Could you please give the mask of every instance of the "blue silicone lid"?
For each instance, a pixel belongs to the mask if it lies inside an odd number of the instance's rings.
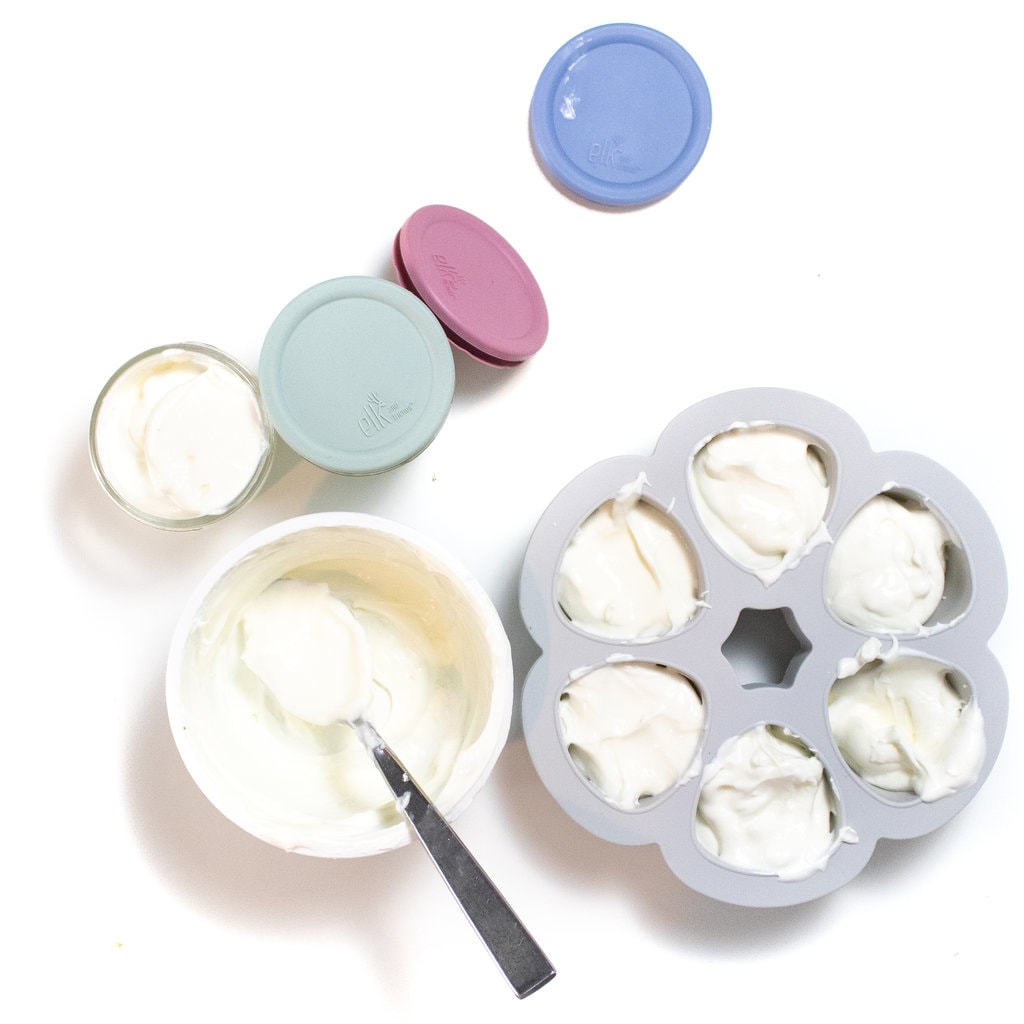
[[[302,292],[283,309],[269,329],[259,360],[260,391],[279,436],[297,453],[322,468],[341,474],[364,475],[385,472],[415,457],[434,439],[448,415],[454,391],[455,373],[450,344],[439,321],[419,298],[398,285],[379,278],[352,276],[325,281]]]
[[[711,104],[705,79],[691,56],[671,38],[651,28],[629,24],[611,24],[594,28],[570,40],[553,55],[540,76],[531,104],[530,121],[535,148],[551,174],[571,191],[597,203],[616,206],[640,205],[660,199],[675,189],[693,170],[704,150],[710,130]]]

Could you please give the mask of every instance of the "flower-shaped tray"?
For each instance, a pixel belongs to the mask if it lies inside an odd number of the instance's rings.
[[[596,464],[567,485],[544,512],[527,546],[520,586],[520,612],[541,653],[525,681],[522,705],[525,738],[536,770],[555,799],[572,818],[600,838],[625,845],[658,844],[671,870],[691,888],[723,901],[752,907],[792,905],[826,895],[858,875],[881,837],[900,839],[923,835],[945,823],[969,802],[992,768],[1005,732],[1008,698],[1005,675],[987,645],[1005,610],[1007,586],[1004,558],[989,519],[972,494],[942,466],[911,452],[873,452],[858,425],[838,407],[803,393],[767,388],[725,393],[693,406],[669,423],[651,456],[618,457]],[[845,671],[897,646],[900,654],[936,659],[962,681],[984,717],[985,753],[974,783],[928,803],[911,793],[887,792],[866,782],[848,766],[831,732],[827,704],[832,683]],[[823,867],[800,879],[742,870],[721,861],[697,840],[695,823],[702,779],[723,743],[759,724],[778,724],[797,736],[822,762],[833,794],[835,842]],[[592,636],[569,620],[557,601],[558,573],[566,548],[587,516],[635,480],[642,484],[642,499],[664,512],[692,543],[699,569],[702,606],[688,623],[672,635],[653,640],[621,641]],[[628,659],[667,666],[692,680],[706,708],[704,732],[692,772],[669,791],[630,810],[615,806],[583,775],[566,748],[559,717],[559,700],[571,679],[595,666]],[[769,584],[731,559],[706,532],[693,500],[690,468],[694,455],[712,438],[736,426],[762,424],[791,429],[808,437],[822,458],[831,488],[824,522],[829,536]],[[870,499],[882,493],[900,493],[933,510],[954,540],[947,561],[945,592],[935,616],[915,635],[895,637],[849,626],[829,608],[825,583],[830,551],[851,517]],[[742,623],[752,616],[766,623],[787,622],[800,648],[781,677],[759,686],[745,681],[731,652]]]

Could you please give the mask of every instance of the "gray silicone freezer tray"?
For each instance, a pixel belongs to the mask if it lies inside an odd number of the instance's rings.
[[[778,389],[749,389],[718,395],[681,413],[667,426],[651,456],[614,457],[583,472],[557,495],[535,527],[525,557],[520,586],[520,607],[525,624],[542,652],[525,680],[522,707],[525,739],[536,770],[555,799],[572,818],[597,836],[624,845],[658,844],[670,868],[691,888],[720,900],[746,906],[783,906],[807,901],[831,892],[860,873],[880,837],[899,839],[927,834],[949,820],[970,801],[992,768],[1005,732],[1008,700],[1006,678],[987,645],[1005,609],[1007,586],[1004,558],[989,519],[971,493],[941,466],[915,453],[873,452],[859,426],[839,408],[807,394]],[[689,469],[692,456],[713,436],[740,424],[772,424],[804,432],[820,448],[832,488],[825,520],[831,541],[863,504],[879,493],[894,492],[922,501],[945,523],[957,543],[948,561],[946,591],[935,617],[920,634],[898,638],[899,653],[933,658],[948,665],[972,692],[985,722],[986,753],[976,783],[928,804],[912,794],[884,792],[867,784],[848,767],[831,735],[826,700],[841,660],[854,658],[875,635],[889,651],[894,639],[843,624],[830,610],[825,597],[825,573],[832,542],[820,544],[769,586],[723,553],[704,530],[690,496]],[[822,761],[836,797],[837,838],[825,868],[794,881],[735,869],[710,854],[694,836],[701,773],[634,810],[613,807],[579,772],[562,741],[558,701],[573,674],[623,657],[667,665],[694,681],[705,704],[706,725],[698,757],[706,766],[723,742],[760,723],[777,723],[795,732]],[[652,641],[601,640],[578,629],[560,609],[556,594],[558,570],[566,547],[588,515],[643,473],[642,497],[674,519],[696,548],[706,605],[676,634]],[[759,687],[740,678],[737,659],[722,652],[743,614],[785,617],[803,646],[782,678]],[[839,841],[839,828],[854,830],[857,842]]]

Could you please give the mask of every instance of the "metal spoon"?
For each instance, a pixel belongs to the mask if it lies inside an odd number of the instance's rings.
[[[340,721],[350,724],[373,758],[402,812],[519,999],[535,992],[555,976],[555,969],[515,913],[442,815],[365,716],[372,684],[368,643],[362,629],[347,606],[332,595],[325,585],[290,579],[276,581],[251,602],[242,617],[246,639],[243,658],[287,711],[314,724],[330,725]],[[337,680],[337,687],[324,686],[324,680]]]
[[[370,723],[362,718],[352,723],[396,798],[396,803],[405,815],[451,891],[518,997],[522,998],[539,989],[556,975],[554,967],[488,876],[443,816],[432,803]]]

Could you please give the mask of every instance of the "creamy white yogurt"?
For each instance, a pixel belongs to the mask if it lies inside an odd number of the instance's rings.
[[[771,584],[815,546],[830,539],[824,522],[830,491],[823,460],[810,440],[798,432],[774,425],[738,426],[713,437],[692,459],[690,470],[693,501],[705,528],[718,545],[739,564],[756,573],[766,584]]]
[[[801,879],[823,869],[838,841],[856,841],[852,830],[834,828],[834,798],[822,762],[800,740],[782,726],[761,724],[725,742],[704,772],[697,811],[695,835],[703,847],[726,864],[752,873],[776,875],[783,879]]]
[[[557,594],[560,607],[575,624],[592,635],[615,639],[646,639],[670,634],[692,619],[699,605],[699,571],[691,544],[665,513],[642,498],[643,474],[587,517],[571,540],[558,571]]]
[[[261,679],[285,710],[314,725],[329,726],[342,721],[351,723],[363,716],[372,696],[372,662],[367,634],[347,605],[333,596],[327,584],[295,579],[277,580],[242,608],[241,621],[244,638],[242,660]]]
[[[889,791],[915,793],[925,802],[940,799],[976,782],[985,754],[984,724],[980,710],[974,701],[967,699],[951,684],[949,667],[930,659],[903,655],[869,664],[853,675],[834,683],[828,698],[829,721],[839,750],[852,769],[870,784]]]
[[[611,804],[626,809],[636,809],[645,798],[656,798],[697,773],[695,757],[702,738],[705,716],[701,698],[690,679],[668,668],[644,662],[615,661],[582,674],[570,682],[561,695],[559,709],[563,740],[578,769]]]
[[[123,505],[147,519],[172,523],[219,515],[230,509],[251,486],[266,461],[271,435],[262,413],[253,384],[222,355],[203,346],[183,346],[148,352],[126,365],[108,384],[100,398],[93,419],[91,438],[94,462],[107,487]]]
[[[168,707],[179,750],[197,783],[227,816],[253,834],[280,848],[324,856],[358,856],[408,843],[408,826],[354,728],[334,718],[361,706],[366,695],[335,690],[322,700],[314,679],[331,668],[321,649],[299,666],[310,685],[300,689],[301,708],[288,708],[295,695],[285,693],[288,655],[281,652],[272,633],[308,613],[326,617],[327,646],[365,639],[371,678],[365,714],[446,817],[456,817],[487,778],[508,733],[512,699],[512,668],[508,641],[494,607],[474,581],[406,530],[373,517],[326,513],[280,524],[257,536],[258,545],[236,556],[201,589],[180,623],[168,668]],[[258,641],[254,630],[276,622]],[[343,604],[342,622],[329,620]]]
[[[932,511],[923,507],[910,507],[882,493],[868,501],[854,516],[836,539],[829,561],[826,586],[828,603],[837,616],[849,624],[876,632],[918,633],[937,609],[943,596],[946,574],[946,551],[951,539],[946,529]]]

